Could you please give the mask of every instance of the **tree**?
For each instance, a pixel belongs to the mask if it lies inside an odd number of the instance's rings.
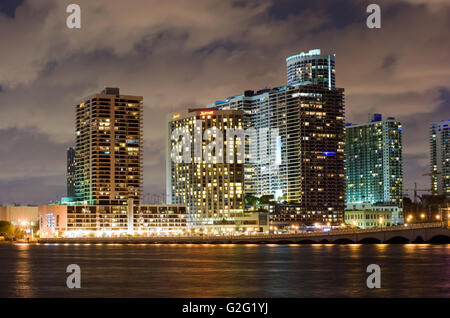
[[[0,221],[0,234],[1,236],[10,237],[8,238],[14,237],[15,232],[15,228],[10,222],[4,221]]]
[[[258,198],[255,196],[251,195],[247,195],[244,200],[246,205],[251,206],[256,206],[258,203]]]
[[[285,192],[283,195],[277,198],[277,199],[279,202],[283,202],[283,204],[287,204],[288,203],[287,200],[287,195]]]
[[[268,204],[272,201],[274,200],[274,196],[272,195],[264,195],[260,197],[259,202],[261,204]]]
[[[25,231],[19,228],[15,228],[14,231],[13,237],[17,239],[21,239],[24,238],[25,234]]]

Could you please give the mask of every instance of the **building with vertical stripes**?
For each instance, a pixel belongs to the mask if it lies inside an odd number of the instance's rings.
[[[307,52],[302,52],[298,54],[290,56],[286,58],[287,80],[287,85],[301,83],[306,84],[310,84],[328,88],[331,89],[335,87],[335,54],[322,54],[320,49],[315,49]]]
[[[190,109],[182,113],[172,114],[168,116],[168,126],[166,174],[166,190],[169,203],[186,205],[189,210],[188,220],[192,226],[219,227],[228,223],[233,224],[236,218],[242,218],[244,214],[244,194],[243,190],[244,166],[242,160],[226,160],[225,155],[228,151],[228,146],[225,138],[228,128],[236,129],[243,128],[243,112],[235,110]],[[190,134],[183,137],[190,144],[181,150],[186,152],[188,160],[177,162],[172,154],[181,140],[171,138],[173,132],[180,129]],[[210,153],[206,152],[207,145],[216,142],[221,144],[221,153]],[[214,135],[206,137],[205,133],[209,129],[217,129]],[[229,147],[234,147],[236,152],[238,151],[236,143]],[[207,155],[215,155],[215,158],[207,158]]]
[[[303,222],[302,215],[310,213],[315,218],[327,222],[337,223],[342,222],[345,203],[344,144],[345,109],[344,89],[324,87],[317,85],[300,83],[286,86],[254,92],[250,91],[214,103],[208,106],[223,110],[244,110],[244,126],[255,128],[258,132],[258,137],[251,143],[257,145],[257,160],[246,157],[244,183],[245,194],[254,196],[273,195],[277,201],[300,205],[301,211],[298,215],[298,222]]]
[[[444,120],[437,123],[432,124],[430,130],[430,152],[431,164],[432,184],[431,186],[433,195],[444,195],[450,198],[450,120]]]
[[[142,150],[143,146],[142,135],[143,96],[120,95],[119,89],[107,87],[101,92],[85,98],[76,106],[75,186],[76,201],[90,205],[126,205],[129,198],[136,202],[140,201],[142,189]]]
[[[368,123],[360,124],[347,124],[346,131],[346,143],[345,147],[346,161],[346,203],[376,203],[391,204],[402,208],[403,194],[402,135],[402,123],[391,116],[384,121],[381,114],[374,114],[370,119]]]
[[[67,182],[67,197],[71,198],[75,198],[75,175],[76,171],[75,158],[75,150],[72,146],[67,149],[67,172],[66,170],[67,176],[66,174]]]

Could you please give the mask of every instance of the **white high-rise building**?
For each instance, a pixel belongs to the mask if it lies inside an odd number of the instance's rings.
[[[216,102],[208,106],[223,110],[244,110],[244,126],[254,128],[258,133],[258,160],[250,160],[246,157],[244,183],[245,195],[272,195],[279,201],[300,204],[302,213],[310,213],[321,216],[322,221],[336,223],[342,219],[344,208],[345,185],[344,174],[344,130],[345,122],[343,89],[330,89],[317,85],[304,85],[300,83],[271,89],[267,89],[255,92],[251,91]],[[262,147],[265,142],[268,147]]]
[[[286,58],[287,74],[287,84],[296,84],[300,83],[305,84],[312,84],[331,89],[335,87],[335,54],[322,54],[320,49],[315,49],[308,52],[303,52]]]

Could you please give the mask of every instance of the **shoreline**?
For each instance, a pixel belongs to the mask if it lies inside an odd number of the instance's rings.
[[[124,241],[93,241],[89,242],[83,241],[68,241],[62,240],[60,241],[42,242],[38,241],[28,242],[17,242],[12,241],[4,242],[0,242],[0,246],[3,245],[53,245],[57,246],[62,245],[66,246],[75,245],[79,246],[80,245],[103,245],[107,246],[109,245],[113,246],[122,245],[136,246],[141,245],[262,245],[301,245],[305,246],[318,245],[450,245],[450,240],[447,242],[421,242],[399,243],[380,243],[376,242],[372,243],[359,243],[355,242],[337,243],[323,243],[307,242],[303,243],[291,242],[278,242],[274,243],[258,242],[218,242],[214,243],[206,242],[158,242],[138,241],[134,242]]]
[[[0,242],[0,245],[21,245],[25,244],[30,245],[81,245],[159,245],[306,245],[385,245],[419,245],[423,244],[440,245],[450,245],[450,238],[446,238],[448,240],[438,241],[399,242],[388,243],[378,242],[335,242],[316,242],[312,241],[296,242],[287,241],[269,242],[261,241],[259,242],[243,240],[235,241],[217,241],[213,242],[209,241],[194,240],[190,241],[177,241],[155,240],[119,240],[115,239],[111,240],[69,240],[61,239],[26,241],[4,241]]]
[[[399,227],[386,229],[355,230],[308,233],[286,234],[237,235],[209,236],[133,236],[111,237],[77,237],[69,238],[65,237],[55,238],[35,238],[32,240],[1,240],[0,244],[93,244],[300,244],[304,245],[313,244],[411,244],[420,243],[443,244],[450,244],[450,229],[441,227],[437,224],[432,224],[425,227]]]

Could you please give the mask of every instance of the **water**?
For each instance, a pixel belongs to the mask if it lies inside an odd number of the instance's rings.
[[[151,245],[27,245],[4,245],[0,246],[0,297],[296,297],[450,297],[450,245],[411,244],[403,245],[318,245]],[[381,265],[381,289],[370,289],[366,288],[366,266],[373,263]],[[67,289],[66,284],[66,267],[70,264],[78,264],[81,268],[81,289]]]

